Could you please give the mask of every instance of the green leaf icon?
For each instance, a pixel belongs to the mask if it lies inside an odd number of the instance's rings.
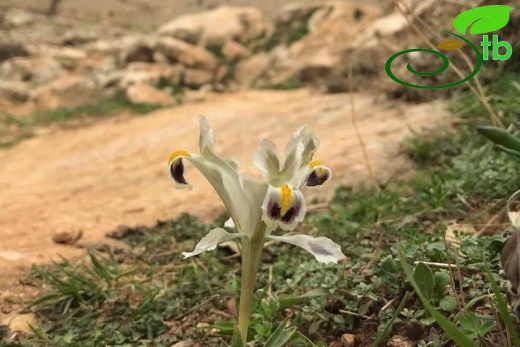
[[[470,27],[469,34],[484,34],[498,30],[504,27],[508,22],[510,17],[510,13],[514,8],[509,6],[501,5],[489,5],[475,8],[465,11],[460,14],[454,19],[453,24],[454,28],[463,35],[466,35],[466,30]]]

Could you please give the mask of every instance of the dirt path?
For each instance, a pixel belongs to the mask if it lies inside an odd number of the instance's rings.
[[[18,280],[27,266],[54,258],[59,254],[72,258],[85,253],[77,247],[54,244],[51,239],[52,232],[82,229],[85,234],[79,245],[89,245],[106,242],[105,233],[121,225],[150,224],[159,219],[173,217],[181,212],[190,212],[208,221],[222,210],[222,206],[209,185],[194,168],[188,167],[187,178],[195,185],[192,191],[176,191],[167,177],[166,159],[171,150],[180,149],[198,152],[198,115],[207,115],[216,132],[217,150],[240,161],[244,170],[257,175],[251,159],[260,138],[272,138],[280,149],[301,124],[308,123],[322,141],[317,157],[333,169],[333,183],[328,186],[328,195],[339,182],[353,184],[367,176],[361,150],[351,123],[349,97],[345,94],[319,95],[306,90],[286,91],[247,91],[233,94],[208,96],[204,102],[160,110],[145,116],[122,116],[101,121],[87,127],[50,132],[26,141],[11,149],[0,151],[0,270],[0,291],[4,297],[20,291]],[[409,133],[409,127],[417,129],[448,120],[442,102],[414,106],[388,102],[377,102],[375,97],[358,93],[355,98],[359,129],[363,136],[373,166],[379,177],[386,179],[397,171],[404,172],[409,168],[404,158],[397,158],[401,139]]]

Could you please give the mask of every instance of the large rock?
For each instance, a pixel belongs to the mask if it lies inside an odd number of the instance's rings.
[[[167,37],[162,37],[157,42],[156,50],[163,54],[173,62],[177,62],[191,68],[211,70],[215,69],[219,65],[217,58],[202,46],[198,46],[187,43],[178,39]]]
[[[330,8],[331,4],[324,4],[315,2],[313,3],[292,3],[282,6],[276,15],[275,22],[277,28],[290,27],[294,22],[303,21],[307,21],[312,14],[316,11],[320,9],[326,9]]]
[[[222,47],[222,54],[230,61],[238,61],[248,57],[251,55],[251,51],[247,48],[241,44],[233,40],[228,40]]]
[[[73,62],[77,63],[83,61],[87,58],[87,52],[83,49],[72,47],[67,47],[45,44],[35,44],[33,45],[28,45],[27,48],[32,55],[36,56],[40,56],[48,58],[51,58],[59,63],[63,66],[65,62],[69,63]]]
[[[8,28],[14,28],[26,26],[33,23],[35,21],[35,17],[28,12],[15,8],[11,8],[4,13],[3,18],[3,25]]]
[[[184,84],[190,87],[198,87],[212,82],[213,78],[213,73],[207,70],[193,69],[186,69],[184,76]]]
[[[235,79],[238,83],[240,87],[246,88],[254,86],[254,82],[262,76],[262,75],[267,69],[271,61],[271,56],[265,52],[261,52],[251,57],[241,61],[236,65],[235,70]]]
[[[83,46],[91,55],[112,56],[117,57],[119,64],[124,66],[128,63],[137,61],[152,62],[150,52],[153,52],[156,43],[156,39],[154,36],[140,35],[127,35],[114,39],[102,39],[91,42]]]
[[[119,60],[121,64],[125,65],[134,62],[146,62],[150,63],[155,61],[154,50],[155,42],[155,38],[144,36],[146,37],[142,37],[132,38],[128,39],[125,46],[121,47],[119,54]]]
[[[63,74],[50,82],[32,89],[30,95],[30,100],[35,107],[40,110],[56,109],[63,107],[69,107],[78,105],[84,102],[89,102],[88,94],[92,89],[87,86],[88,78],[82,75],[76,74]]]
[[[170,85],[179,85],[183,74],[184,74],[184,67],[180,65],[174,65],[155,63],[134,62],[128,65],[122,73],[119,73],[119,87],[124,90],[133,85],[147,84],[148,85],[156,85],[161,82]]]
[[[36,56],[34,57],[18,57],[7,60],[0,64],[0,80],[19,81],[24,81],[39,85],[47,83],[55,79],[63,73],[64,71],[61,64],[52,58],[43,56]]]
[[[342,73],[344,66],[341,47],[353,40],[364,30],[372,25],[373,21],[381,16],[381,10],[375,6],[361,5],[348,2],[326,1],[318,5],[314,4],[303,4],[289,5],[283,8],[277,18],[277,26],[290,26],[292,21],[300,21],[304,20],[307,27],[311,26],[308,34],[301,39],[291,44],[287,51],[273,53],[273,61],[270,65],[269,80],[264,82],[267,85],[280,85],[294,80],[315,85],[322,86],[329,80]]]
[[[0,98],[5,98],[11,101],[16,103],[20,103],[28,101],[31,93],[31,88],[29,84],[25,82],[17,81],[2,81],[0,84]]]
[[[16,43],[12,42],[14,43],[6,43],[0,44],[0,62],[16,57],[20,57],[27,56],[29,55],[29,51],[27,50],[26,46],[20,43]]]
[[[226,66],[222,66],[215,70],[216,71],[211,71],[199,69],[186,69],[184,73],[183,80],[183,84],[187,86],[193,88],[197,88],[209,84],[215,85],[216,83],[221,82],[229,70]]]
[[[135,104],[140,104],[144,103],[149,104],[165,106],[169,106],[176,103],[175,99],[167,89],[161,90],[147,84],[137,84],[129,87],[126,92],[126,96],[129,101]]]
[[[232,39],[241,42],[249,41],[271,33],[273,29],[272,24],[258,8],[252,7],[238,7],[222,6],[209,11],[185,15],[174,19],[160,28],[158,32],[161,35],[172,37],[194,44],[200,44],[204,46],[221,46],[227,41]]]
[[[65,33],[61,40],[61,44],[69,46],[77,46],[81,45],[95,41],[99,39],[99,34],[93,31],[77,30],[72,30]]]

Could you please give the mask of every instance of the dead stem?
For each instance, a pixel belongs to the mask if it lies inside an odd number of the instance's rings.
[[[453,272],[451,270],[452,265],[450,259],[449,245],[446,239],[446,235],[447,234],[443,233],[443,238],[447,256],[447,262],[450,269],[449,274],[450,282],[450,286],[454,294],[459,312],[465,312],[460,300],[455,283],[453,276]]]
[[[349,89],[351,108],[351,118],[352,122],[357,138],[362,149],[364,159],[370,179],[373,181],[375,187],[378,191],[382,190],[374,175],[365,144],[357,126],[356,115],[354,106],[353,85],[352,76],[353,78],[352,69],[352,63],[349,66]]]

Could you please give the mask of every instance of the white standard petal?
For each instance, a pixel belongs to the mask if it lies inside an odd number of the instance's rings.
[[[287,181],[293,177],[297,171],[301,164],[302,159],[301,155],[305,147],[304,143],[302,142],[303,136],[297,136],[290,140],[286,146],[284,152],[284,158],[282,166],[279,175],[280,180]]]
[[[324,263],[336,263],[345,257],[341,250],[341,247],[328,238],[324,237],[317,237],[317,238],[307,235],[276,236],[271,235],[267,238],[274,240],[289,243],[293,245],[298,246],[313,254],[318,261]]]
[[[200,152],[203,156],[206,150],[213,151],[215,140],[214,130],[210,128],[209,124],[209,120],[204,116],[200,116],[199,119],[200,133],[199,140]]]
[[[265,180],[269,181],[278,175],[280,168],[280,164],[278,156],[276,151],[276,147],[273,142],[267,139],[263,139],[260,143],[258,150],[254,153],[254,162],[255,166],[261,170]]]
[[[299,129],[295,134],[293,139],[288,143],[285,149],[283,165],[278,176],[281,181],[291,183],[293,186],[298,188],[304,185],[308,171],[308,167],[312,160],[312,158],[319,145],[319,141],[311,131],[308,134],[305,126]]]
[[[184,259],[185,258],[191,257],[207,251],[215,249],[219,243],[229,240],[244,236],[243,234],[233,233],[228,232],[222,228],[213,229],[205,236],[198,242],[195,248],[192,252],[183,252]]]
[[[176,151],[171,154],[168,161],[170,168],[170,175],[175,181],[178,187],[189,187],[183,175],[184,171],[183,159],[187,160],[201,172],[213,187],[226,207],[236,225],[237,230],[241,232],[252,232],[259,223],[263,223],[261,219],[262,211],[260,207],[267,190],[267,183],[258,180],[244,179],[243,175],[238,172],[238,167],[237,163],[216,154],[213,148],[214,142],[214,131],[209,126],[208,120],[204,117],[200,117],[200,145],[201,155],[194,154],[183,151]]]

